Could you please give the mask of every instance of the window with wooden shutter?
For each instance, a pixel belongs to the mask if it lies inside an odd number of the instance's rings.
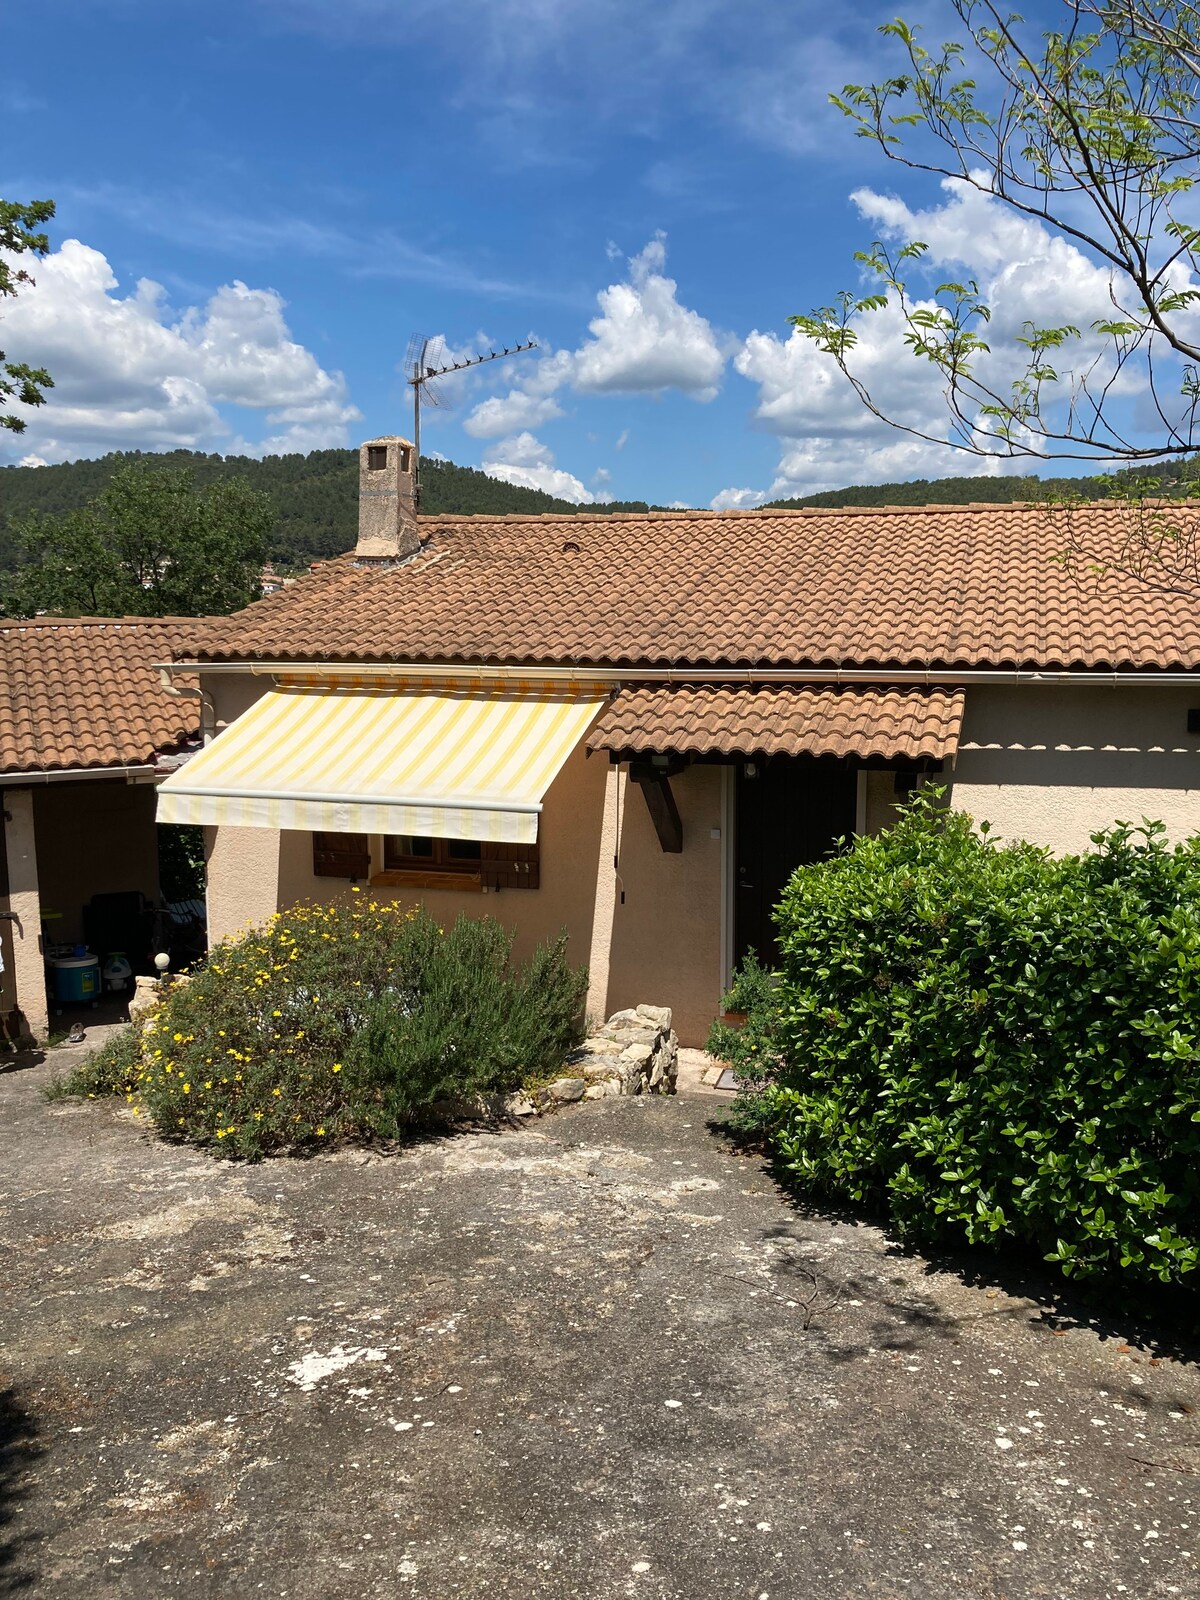
[[[313,846],[313,872],[316,877],[367,880],[370,875],[370,849],[369,836],[365,834],[343,834],[314,832],[312,836]]]
[[[371,880],[380,886],[496,890],[512,888],[535,889],[539,887],[539,845],[521,845],[397,835],[383,839],[383,870]]]

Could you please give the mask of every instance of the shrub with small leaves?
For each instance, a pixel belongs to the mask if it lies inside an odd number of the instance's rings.
[[[796,872],[778,910],[783,970],[763,1013],[774,1063],[754,1098],[783,1168],[805,1191],[882,1206],[905,1236],[944,1243],[1007,1241],[1036,1248],[1069,1275],[1177,1282],[1194,1273],[1200,1256],[1200,840],[1169,847],[1160,824],[1122,825],[1094,836],[1095,852],[1058,859],[1028,844],[996,845],[965,817],[922,795],[887,834],[856,840],[846,854]]]
[[[567,963],[565,935],[520,967],[511,960],[511,935],[492,919],[460,919],[446,930],[424,911],[408,911],[355,894],[349,903],[299,907],[273,917],[265,927],[217,946],[188,982],[176,984],[142,1029],[122,1034],[120,1065],[86,1067],[97,1083],[81,1092],[120,1092],[165,1135],[182,1138],[229,1156],[258,1157],[271,1151],[321,1146],[338,1139],[394,1138],[433,1114],[438,1102],[504,1091],[558,1067],[581,1035],[586,972]]]
[[[48,1100],[76,1097],[96,1098],[120,1094],[132,1095],[140,1060],[138,1036],[133,1028],[124,1028],[112,1034],[95,1050],[88,1053],[70,1072],[56,1077],[46,1086],[45,1095]]]
[[[722,998],[723,1017],[713,1024],[707,1042],[708,1053],[733,1068],[738,1090],[730,1120],[733,1130],[749,1136],[760,1132],[769,1120],[769,1101],[764,1092],[782,1067],[778,976],[759,961],[755,952],[751,950],[734,974],[729,991]],[[731,1015],[741,1015],[741,1024],[725,1020]]]

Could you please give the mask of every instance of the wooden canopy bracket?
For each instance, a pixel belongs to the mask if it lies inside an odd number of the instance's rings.
[[[630,777],[641,789],[663,853],[681,853],[683,848],[682,824],[670,784],[668,776],[647,764],[637,763],[630,766]]]

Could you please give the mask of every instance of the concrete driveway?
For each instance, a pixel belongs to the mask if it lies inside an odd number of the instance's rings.
[[[112,1104],[43,1104],[50,1065],[0,1076],[0,1590],[39,1596],[483,1597],[812,1600],[1020,1600],[1197,1594],[1200,1381],[1193,1366],[1124,1343],[1123,1332],[1047,1315],[1044,1303],[893,1250],[878,1229],[793,1209],[753,1159],[734,1154],[710,1128],[713,1099],[591,1102],[516,1132],[459,1135],[384,1158],[355,1152],[236,1168],[156,1142]]]

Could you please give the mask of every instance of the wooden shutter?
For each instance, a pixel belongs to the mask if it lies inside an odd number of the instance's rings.
[[[314,832],[312,836],[313,846],[313,872],[315,876],[366,880],[370,875],[370,856],[369,837],[365,834],[342,834]]]
[[[483,846],[483,855],[480,862],[481,880],[484,887],[490,889],[538,889],[540,881],[540,859],[538,842],[531,845],[488,843]]]

